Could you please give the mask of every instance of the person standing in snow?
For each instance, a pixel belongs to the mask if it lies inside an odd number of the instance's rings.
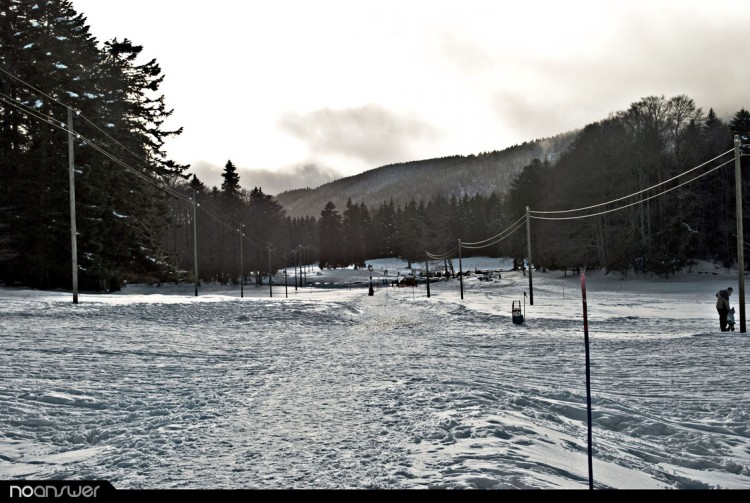
[[[716,307],[719,314],[720,320],[720,327],[722,332],[727,331],[727,316],[730,308],[729,303],[729,298],[733,291],[732,287],[729,287],[725,290],[721,290],[716,294],[717,300]]]

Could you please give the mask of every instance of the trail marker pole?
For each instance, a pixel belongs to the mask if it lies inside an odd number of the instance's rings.
[[[585,355],[586,386],[587,402],[588,443],[588,461],[589,483],[589,489],[593,491],[593,467],[592,456],[593,452],[592,445],[592,424],[590,376],[589,338],[588,330],[587,307],[585,276],[585,272],[581,272],[581,282],[583,309],[584,331]]]
[[[460,287],[461,296],[461,300],[465,299],[464,298],[463,278],[462,263],[461,241],[459,238],[458,242],[459,264]]]

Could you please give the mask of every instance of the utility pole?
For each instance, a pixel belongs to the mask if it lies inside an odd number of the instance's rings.
[[[461,296],[461,300],[465,299],[464,298],[463,278],[462,263],[461,239],[459,239],[458,242],[459,265],[460,288]]]
[[[526,216],[527,238],[527,253],[528,257],[529,281],[529,293],[530,305],[534,306],[533,305],[533,294],[532,271],[531,239],[530,222],[530,211],[528,206],[526,206]]]
[[[429,266],[429,260],[430,259],[426,260],[426,267],[427,287],[427,298],[431,297],[430,289],[430,285]]]
[[[238,230],[240,242],[240,280],[241,294],[241,298],[244,298],[244,286],[243,263],[243,235],[242,230],[243,224],[240,224],[240,228]]]
[[[741,143],[739,135],[734,135],[735,165],[736,216],[737,224],[737,242],[738,264],[739,297],[740,319],[740,333],[746,332],[745,303],[744,259],[743,211],[742,198],[741,157]]]
[[[299,267],[299,279],[297,276],[297,266],[295,266],[294,273],[294,291],[297,292],[297,283],[299,283],[299,286],[302,287],[302,245],[297,246],[297,264]]]
[[[272,281],[271,260],[271,244],[272,243],[268,242],[268,256],[269,278],[269,296],[272,297]]]
[[[197,298],[198,294],[199,279],[198,272],[198,263],[197,240],[197,194],[195,190],[193,190],[193,216],[194,248],[194,265],[195,295]]]
[[[288,298],[288,279],[287,281],[288,276],[287,271],[288,267],[285,266],[284,272],[285,284],[285,298]]]
[[[73,120],[73,114],[72,109],[68,106],[68,149],[69,171],[69,193],[71,232],[72,281],[73,299],[74,304],[78,304],[78,272],[77,249],[76,203],[75,198],[75,180],[74,157],[74,143]]]

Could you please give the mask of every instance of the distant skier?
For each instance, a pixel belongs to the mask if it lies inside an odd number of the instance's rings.
[[[728,320],[727,319],[730,307],[729,304],[729,298],[733,291],[732,287],[729,287],[725,290],[720,290],[716,295],[717,299],[716,306],[720,319],[720,328],[722,332],[730,330],[727,327]]]

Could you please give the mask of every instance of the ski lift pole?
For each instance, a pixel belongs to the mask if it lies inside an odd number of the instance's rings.
[[[589,339],[588,329],[587,308],[586,288],[585,281],[585,272],[581,272],[581,282],[583,309],[584,331],[585,357],[586,386],[587,404],[588,441],[588,461],[589,483],[589,489],[593,491],[593,474],[592,451],[592,424],[590,374]]]

